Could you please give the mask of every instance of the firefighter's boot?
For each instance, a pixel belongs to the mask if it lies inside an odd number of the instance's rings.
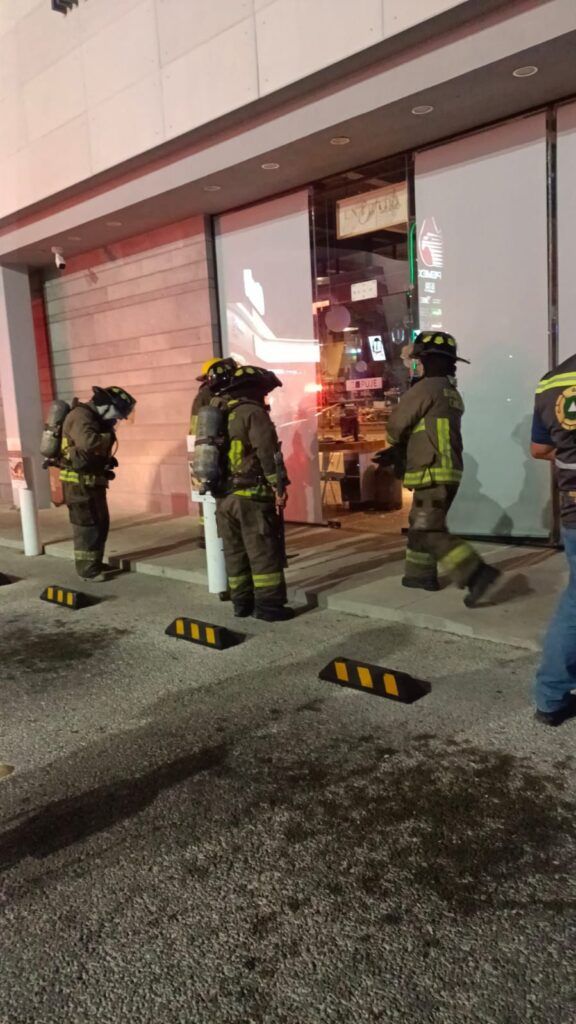
[[[467,608],[475,608],[483,598],[488,596],[493,589],[500,581],[502,574],[499,570],[483,562],[476,571],[467,585],[468,589],[468,593],[464,599],[464,603]]]

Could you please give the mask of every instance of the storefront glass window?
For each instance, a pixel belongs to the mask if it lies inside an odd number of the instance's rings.
[[[389,470],[375,469],[373,454],[386,446],[386,424],[391,410],[409,385],[411,369],[409,350],[415,323],[414,229],[412,225],[407,157],[397,157],[325,180],[314,187],[313,207],[314,305],[317,337],[320,343],[318,431],[323,512],[326,519],[340,518],[345,525],[396,532],[405,524],[407,504],[400,484]]]

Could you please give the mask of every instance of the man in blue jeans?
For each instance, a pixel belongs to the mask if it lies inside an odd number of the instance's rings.
[[[532,429],[531,453],[534,458],[546,460],[554,464],[559,491],[563,542],[569,567],[569,582],[546,634],[542,660],[535,680],[536,719],[544,724],[556,727],[576,715],[576,697],[572,691],[576,690],[576,354],[542,378],[536,392]]]

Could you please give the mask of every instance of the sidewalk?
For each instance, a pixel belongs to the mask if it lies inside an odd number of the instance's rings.
[[[289,525],[287,531],[288,568],[287,574],[291,602],[315,604],[335,611],[386,621],[398,621],[417,626],[539,650],[542,635],[568,577],[563,554],[552,550],[486,543],[477,546],[487,560],[503,569],[504,579],[491,605],[471,610],[464,608],[462,592],[450,586],[435,594],[405,590],[401,585],[404,538],[314,527]],[[199,545],[202,530],[197,520],[187,517],[140,515],[114,519],[106,557],[128,570],[206,586],[205,554]],[[40,511],[40,529],[46,555],[58,558],[73,559],[73,546],[65,508]],[[0,569],[2,545],[22,551],[18,512],[0,508]]]

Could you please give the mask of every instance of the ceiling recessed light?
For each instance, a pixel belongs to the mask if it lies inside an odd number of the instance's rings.
[[[538,67],[531,65],[516,68],[513,72],[513,76],[519,78],[523,78],[530,77],[538,73]]]
[[[261,164],[261,168],[265,170],[276,170],[280,168],[280,164],[276,162],[266,162]]]
[[[106,222],[105,221],[107,227],[119,227],[123,225],[123,222],[118,220],[111,220]]]
[[[351,139],[346,136],[338,136],[330,139],[330,144],[334,146],[344,146],[350,143]]]
[[[434,107],[431,105],[424,104],[422,105],[418,105],[411,109],[411,114],[418,116],[423,116],[428,114],[434,111]]]
[[[81,241],[82,240],[81,236],[75,235],[71,235],[73,236],[68,236],[68,241],[75,242]]]
[[[221,190],[221,186],[219,185],[213,184],[211,185],[207,185],[203,186],[203,190],[207,192],[216,192]]]

